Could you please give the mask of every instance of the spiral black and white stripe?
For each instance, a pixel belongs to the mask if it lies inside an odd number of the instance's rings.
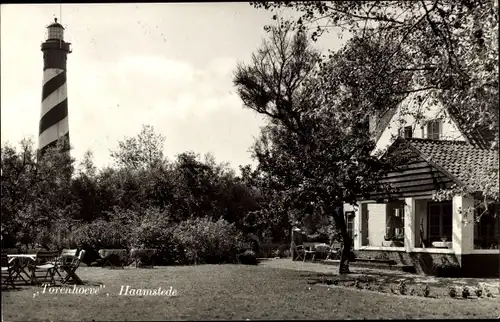
[[[65,137],[69,140],[68,105],[66,78],[66,71],[61,69],[51,69],[53,68],[44,70],[41,115],[39,126],[39,146],[40,150],[44,150],[49,146],[55,144],[58,139]]]

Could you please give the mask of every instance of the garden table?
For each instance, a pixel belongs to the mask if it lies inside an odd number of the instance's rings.
[[[9,261],[12,265],[16,274],[14,280],[18,278],[22,279],[27,285],[33,284],[32,275],[27,272],[26,269],[30,262],[36,262],[36,254],[8,254],[7,256]],[[22,277],[24,273],[25,277]]]

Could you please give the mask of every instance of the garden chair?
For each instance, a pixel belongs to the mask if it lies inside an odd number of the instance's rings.
[[[341,245],[339,242],[335,241],[330,245],[329,251],[328,249],[328,254],[325,260],[333,259],[334,258],[337,259],[338,255],[339,256],[341,249]],[[332,258],[330,257],[334,257]]]
[[[77,249],[63,249],[58,259],[57,258],[56,266],[60,267],[64,266],[65,262],[67,261],[71,262],[73,259],[77,254]],[[63,278],[60,273],[58,269],[56,272],[59,276],[62,282]]]
[[[65,258],[60,265],[60,266],[66,273],[66,277],[61,282],[65,284],[71,281],[76,283],[77,284],[82,285],[85,283],[77,276],[76,272],[85,254],[85,250],[81,250],[78,256],[79,257],[68,255],[66,255]]]
[[[292,246],[295,254],[297,254],[297,256],[292,260],[299,260],[305,256],[305,250],[303,245],[298,245],[294,242],[292,242]]]
[[[61,276],[58,270],[59,255],[59,251],[38,251],[36,254],[36,259],[34,263],[30,265],[30,269],[32,277],[32,283],[37,284],[41,283],[41,279],[45,280],[49,279],[51,284],[55,284],[55,280],[54,277],[56,273]],[[37,273],[43,273],[46,274],[39,277]]]
[[[304,250],[304,254],[303,259],[304,263],[306,261],[307,255],[312,255],[312,259],[313,263],[316,255],[316,253],[315,246],[313,245],[312,245],[308,247],[304,247],[303,245]]]
[[[7,253],[2,252],[1,257],[1,284],[7,288],[8,288],[9,284],[12,288],[15,288],[14,281],[14,269],[11,265],[7,256]]]

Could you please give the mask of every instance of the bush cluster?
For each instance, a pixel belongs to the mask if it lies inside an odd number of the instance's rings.
[[[135,213],[131,211],[118,212],[111,215],[109,221],[99,220],[86,224],[81,225],[75,232],[73,237],[77,246],[82,249],[86,249],[89,254],[86,262],[93,262],[99,249],[155,249],[154,262],[158,264],[170,265],[187,264],[207,264],[236,262],[238,253],[250,248],[243,235],[234,225],[223,219],[215,220],[205,217],[176,222],[172,220],[168,212],[148,208],[144,213]]]
[[[146,125],[137,136],[118,142],[118,149],[110,154],[115,164],[99,169],[93,164],[92,153],[88,150],[78,167],[73,158],[59,150],[64,144],[39,155],[33,141],[23,140],[19,149],[9,144],[1,147],[2,178],[1,183],[2,247],[24,250],[78,248],[87,250],[86,261],[91,263],[98,260],[98,249],[111,249],[152,248],[156,250],[155,263],[173,264],[196,263],[216,263],[236,261],[236,254],[252,249],[257,254],[259,250],[258,242],[248,247],[245,236],[253,235],[259,242],[265,236],[283,242],[289,233],[288,217],[285,211],[275,212],[263,211],[275,196],[268,194],[268,189],[260,180],[257,172],[249,166],[240,167],[240,176],[225,163],[216,163],[214,156],[207,155],[203,158],[192,152],[181,153],[171,160],[163,156],[163,138]]]

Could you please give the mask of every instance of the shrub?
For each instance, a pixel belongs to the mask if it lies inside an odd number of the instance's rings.
[[[423,290],[423,296],[425,297],[429,297],[430,293],[430,289],[429,285],[426,285]]]
[[[465,300],[466,299],[470,296],[470,292],[468,288],[465,285],[462,290],[462,296]]]
[[[51,227],[42,227],[39,232],[36,236],[35,240],[35,244],[39,245],[43,248],[52,250],[73,249],[78,248],[78,246],[74,238],[73,239],[73,234],[70,228],[71,221],[64,218],[59,220],[55,221]]]
[[[89,248],[96,250],[102,249],[127,248],[129,241],[129,232],[127,227],[117,222],[99,219],[91,223],[81,225],[74,233],[74,238],[78,246],[85,249]]]
[[[455,288],[454,287],[450,287],[449,292],[450,297],[455,298],[457,294],[457,292]]]
[[[455,262],[451,262],[445,259],[441,259],[441,263],[434,263],[434,267],[435,273],[438,277],[458,277],[462,274],[460,265],[459,264]]]
[[[152,258],[155,263],[162,265],[173,264],[181,264],[184,262],[183,251],[174,237],[175,225],[171,219],[171,215],[167,210],[162,212],[157,209],[152,208],[144,211],[141,215],[139,220],[131,227],[130,240],[130,247],[142,249],[147,248],[157,249]]]
[[[404,280],[400,282],[398,286],[399,293],[402,295],[405,295],[407,292],[406,282]]]
[[[249,244],[244,242],[244,238],[241,232],[236,229],[234,225],[222,219],[214,221],[208,218],[197,218],[181,222],[174,231],[175,240],[184,251],[185,260],[189,263],[207,263],[211,264],[220,263],[236,262],[236,255],[240,252],[249,248]]]
[[[479,298],[481,297],[483,292],[481,288],[476,288],[475,291],[476,296]]]

